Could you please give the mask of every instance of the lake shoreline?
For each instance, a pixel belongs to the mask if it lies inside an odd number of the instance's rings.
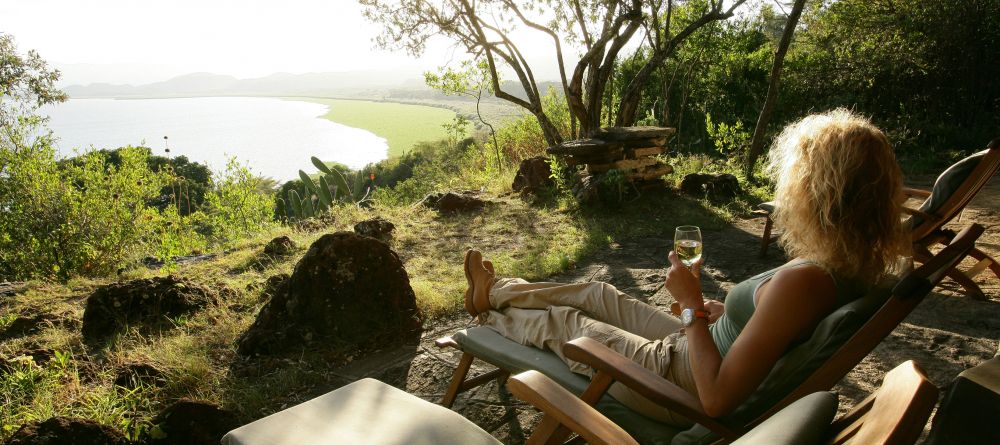
[[[334,123],[367,131],[386,140],[389,148],[386,159],[401,156],[412,148],[415,143],[431,141],[447,137],[441,125],[450,122],[455,116],[465,114],[458,106],[427,102],[371,98],[311,95],[306,96],[290,95],[263,95],[221,94],[208,96],[202,95],[186,95],[126,96],[109,97],[103,96],[74,96],[70,100],[91,100],[95,99],[128,101],[137,100],[199,99],[206,98],[261,98],[303,102],[323,105],[327,107],[327,113],[317,117]],[[396,126],[374,125],[363,120],[352,119],[334,110],[332,106],[336,102],[345,102],[347,101],[361,103],[398,105],[408,107],[425,107],[450,112],[447,118],[425,119],[420,123],[436,124],[440,131],[429,131],[425,129],[416,132],[401,130]],[[399,116],[399,110],[395,110],[394,116]],[[435,111],[437,116],[445,116]]]

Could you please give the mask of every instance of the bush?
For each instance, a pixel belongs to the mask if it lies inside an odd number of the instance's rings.
[[[215,243],[223,243],[235,240],[262,230],[270,224],[274,216],[271,196],[259,192],[259,186],[263,179],[252,174],[246,165],[238,163],[233,157],[227,164],[226,170],[217,181],[213,182],[211,191],[206,195],[206,212],[213,230],[212,236]]]
[[[0,191],[0,230],[0,276],[10,279],[56,277],[65,280],[73,273],[93,276],[111,273],[158,241],[150,236],[161,219],[156,210],[147,207],[146,202],[157,196],[168,180],[167,175],[152,172],[146,165],[146,151],[129,147],[121,151],[121,165],[108,165],[106,153],[94,152],[83,155],[61,167],[55,160],[54,151],[44,137],[31,145],[0,147],[0,164],[3,168]]]
[[[266,227],[273,217],[270,196],[257,190],[262,178],[253,176],[246,167],[232,160],[219,180],[206,192],[204,209],[184,216],[179,209],[186,206],[169,205],[158,209],[156,202],[177,178],[168,170],[152,171],[147,148],[126,147],[112,151],[92,151],[64,161],[57,161],[49,135],[31,136],[41,126],[42,120],[30,116],[21,118],[0,147],[0,223],[0,280],[23,280],[37,278],[55,278],[66,280],[73,275],[104,276],[124,268],[143,257],[154,255],[164,259],[231,242]]]

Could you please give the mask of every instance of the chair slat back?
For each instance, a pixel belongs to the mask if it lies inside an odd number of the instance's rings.
[[[891,296],[874,315],[819,368],[809,376],[806,380],[763,415],[751,423],[751,427],[762,421],[796,400],[813,392],[829,390],[866,356],[903,321],[922,300],[944,277],[947,271],[964,258],[985,229],[977,224],[972,224],[957,235],[951,243],[943,249],[932,259],[903,277],[893,289]]]
[[[933,218],[925,219],[911,231],[911,237],[916,242],[939,229],[957,216],[980,191],[1000,168],[1000,138],[996,138],[987,145],[987,152],[979,163],[969,174],[960,186],[938,207],[934,211],[930,212]]]

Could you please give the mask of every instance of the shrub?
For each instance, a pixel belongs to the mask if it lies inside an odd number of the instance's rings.
[[[108,165],[106,152],[91,152],[59,166],[48,138],[40,138],[29,144],[13,144],[0,147],[0,163],[3,169],[0,192],[0,234],[0,276],[11,279],[22,279],[38,277],[56,277],[65,280],[73,273],[94,276],[113,272],[157,241],[151,237],[159,220],[156,210],[147,207],[146,202],[157,196],[168,179],[166,175],[152,172],[146,165],[146,151],[129,147],[121,151],[121,165]]]

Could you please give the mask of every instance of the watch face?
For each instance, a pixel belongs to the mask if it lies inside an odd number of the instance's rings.
[[[694,320],[694,314],[692,309],[688,308],[683,310],[681,314],[681,320],[684,327],[690,326]]]

